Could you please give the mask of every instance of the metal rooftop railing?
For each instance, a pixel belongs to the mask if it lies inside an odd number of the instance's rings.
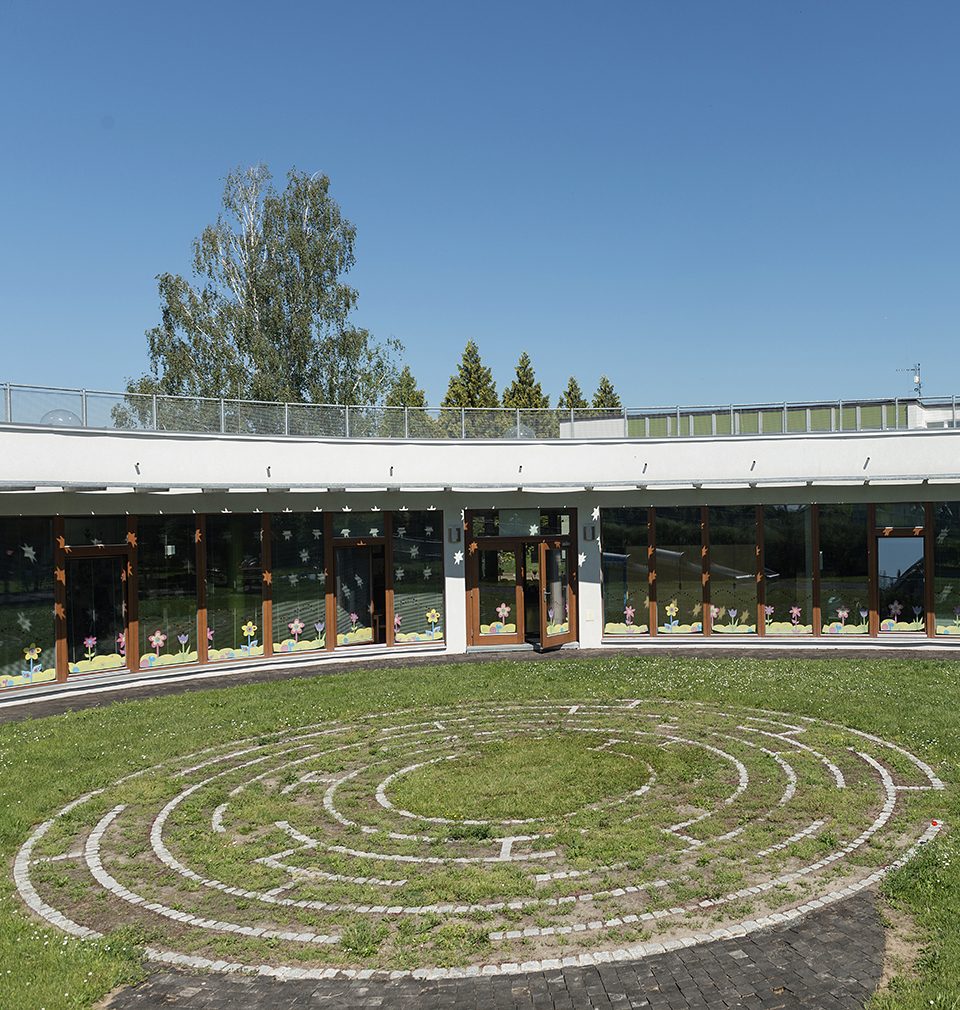
[[[96,430],[147,431],[255,436],[283,436],[328,439],[589,439],[638,439],[896,430],[957,427],[957,397],[918,397],[772,403],[608,409],[418,408],[259,402],[225,398],[198,398],[9,384],[1,385],[0,423],[23,426],[78,427]]]

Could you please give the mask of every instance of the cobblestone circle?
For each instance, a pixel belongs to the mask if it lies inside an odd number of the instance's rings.
[[[34,830],[17,855],[14,872],[20,896],[35,913],[72,935],[92,938],[120,925],[135,925],[149,937],[147,956],[165,964],[294,980],[442,981],[598,968],[740,938],[821,913],[873,886],[938,832],[936,800],[943,785],[933,769],[895,744],[828,722],[740,708],[632,699],[622,701],[469,705],[375,715],[238,741],[135,773],[104,789],[77,798]],[[580,775],[555,795],[537,795],[542,768],[530,766],[526,792],[500,798],[496,786],[498,763],[548,747],[567,747]]]

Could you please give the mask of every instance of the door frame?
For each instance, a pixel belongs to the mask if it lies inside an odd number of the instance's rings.
[[[495,647],[499,645],[526,645],[526,635],[523,590],[526,545],[537,545],[540,564],[539,586],[540,596],[540,649],[544,648],[545,608],[543,604],[544,549],[566,548],[569,552],[567,594],[570,623],[570,630],[565,636],[550,636],[550,648],[578,640],[578,543],[576,533],[577,510],[563,510],[570,517],[569,534],[548,534],[540,536],[494,536],[477,539],[472,535],[474,510],[465,510],[464,519],[466,558],[466,594],[467,646]],[[480,635],[479,590],[479,554],[481,550],[512,551],[516,558],[516,572],[514,586],[514,611],[517,616],[517,632],[512,635],[484,636]]]
[[[935,614],[932,579],[932,562],[931,539],[928,535],[925,527],[911,528],[889,528],[874,528],[870,534],[871,538],[869,554],[870,612],[870,634],[879,637],[894,634],[925,635],[930,636],[932,627],[935,634]],[[923,598],[924,628],[913,631],[883,631],[880,626],[885,618],[880,612],[879,561],[879,543],[896,539],[909,539],[919,541],[922,547],[922,558],[924,579]]]
[[[574,573],[576,569],[574,548],[573,544],[559,540],[552,541],[542,540],[539,544],[540,621],[540,650],[553,649],[577,640],[577,590]],[[555,550],[565,551],[567,555],[566,598],[568,630],[560,635],[547,635],[548,620],[546,603],[547,581],[547,553]]]
[[[93,676],[99,672],[108,673],[124,669],[135,673],[139,666],[139,640],[131,642],[132,635],[139,635],[136,607],[136,596],[134,582],[136,575],[136,568],[131,559],[131,547],[112,545],[97,547],[84,545],[64,548],[63,552],[65,556],[62,569],[62,580],[57,572],[57,580],[63,585],[63,646],[62,650],[63,682],[69,678]],[[124,607],[123,628],[125,665],[99,671],[71,673],[69,669],[69,643],[67,637],[69,622],[69,598],[68,575],[71,561],[104,560],[121,562],[120,573]],[[57,652],[58,663],[57,680],[61,681],[60,670],[61,650]]]

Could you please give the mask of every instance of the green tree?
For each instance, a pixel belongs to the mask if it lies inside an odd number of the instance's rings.
[[[602,375],[592,401],[592,407],[600,409],[621,409],[622,405],[621,401],[612,384],[606,376]]]
[[[491,408],[499,406],[499,400],[490,367],[483,366],[476,343],[470,339],[466,345],[456,373],[450,379],[446,393],[441,403],[441,407]]]
[[[505,388],[502,398],[503,407],[527,409],[543,409],[549,407],[549,396],[544,394],[540,383],[536,381],[533,366],[528,353],[524,351],[521,354],[515,369],[515,378],[511,384]]]
[[[558,407],[566,409],[582,409],[588,407],[588,403],[584,397],[580,386],[576,378],[571,376],[564,391],[561,395],[558,401]]]
[[[424,390],[419,388],[409,366],[405,366],[393,383],[385,402],[385,406],[398,407],[416,407],[421,408],[426,407],[427,403]]]
[[[130,392],[357,404],[381,402],[396,376],[395,355],[403,350],[395,339],[381,343],[348,321],[359,294],[342,279],[354,264],[355,229],[329,194],[329,178],[291,170],[282,193],[275,190],[268,167],[259,165],[230,173],[226,178],[220,214],[193,242],[192,281],[169,272],[158,276],[162,321],[147,332],[150,365],[148,373],[127,383]]]

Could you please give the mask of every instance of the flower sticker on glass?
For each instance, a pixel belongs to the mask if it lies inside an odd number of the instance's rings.
[[[257,625],[252,620],[248,620],[242,627],[241,630],[242,634],[247,638],[247,644],[243,647],[244,651],[249,652],[256,643],[253,637],[256,633],[257,629]]]
[[[86,650],[86,659],[91,661],[94,657],[96,652],[97,638],[94,636],[88,636],[83,640],[83,644]]]
[[[318,636],[318,638],[323,636],[325,626],[325,622],[315,622],[314,626]]]
[[[160,653],[161,648],[167,640],[167,636],[158,628],[153,634],[148,637],[148,641],[158,657]]]
[[[397,613],[394,617],[394,631],[397,632],[399,631],[402,623],[402,616]]]
[[[431,627],[431,634],[435,634],[435,626],[440,620],[440,615],[436,608],[431,608],[425,615],[427,621]]]
[[[899,617],[903,610],[903,606],[896,598],[888,607],[891,618],[895,620]]]
[[[177,636],[177,640],[180,645],[180,654],[184,654],[186,653],[189,640],[189,635],[186,633],[182,633]]]
[[[837,615],[840,620],[841,626],[843,626],[845,621],[849,616],[849,609],[845,607],[841,607],[836,610]]]
[[[802,611],[799,605],[794,604],[790,609],[791,622],[795,627],[799,623]]]
[[[125,632],[121,631],[116,638],[117,649],[120,656],[125,657],[126,643]]]
[[[299,618],[294,618],[294,620],[288,623],[288,628],[293,636],[295,641],[299,641],[299,635],[303,632],[305,625]]]
[[[511,609],[505,602],[501,602],[496,611],[502,623],[505,623],[510,613]]]
[[[351,623],[353,631],[356,631],[359,619],[359,615],[355,612],[351,612],[349,616]]]
[[[634,618],[635,612],[635,608],[631,605],[628,604],[624,609],[625,623],[628,625],[632,625]]]
[[[773,616],[775,609],[773,605],[764,605],[764,611],[765,623],[768,624],[772,623]]]
[[[34,644],[32,644],[24,649],[24,657],[28,664],[28,669],[24,670],[22,674],[24,683],[30,683],[35,672],[43,666],[39,660],[42,649]]]

